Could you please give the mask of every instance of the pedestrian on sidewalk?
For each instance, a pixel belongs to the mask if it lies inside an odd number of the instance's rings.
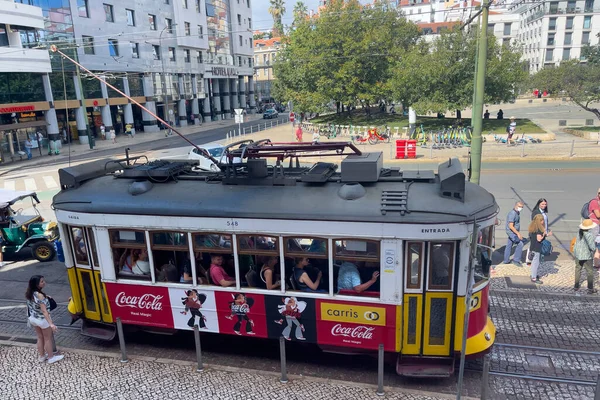
[[[595,222],[590,219],[585,219],[579,226],[579,230],[573,250],[573,254],[576,260],[575,273],[575,280],[574,289],[577,293],[580,287],[581,268],[585,268],[587,277],[588,294],[593,294],[598,291],[594,288],[594,276],[595,272],[593,266],[593,257],[596,250],[596,245],[595,240],[596,234],[595,230],[598,226]]]
[[[530,276],[533,283],[541,284],[543,283],[540,279],[538,272],[542,247],[542,241],[547,237],[546,230],[543,215],[539,214],[534,217],[529,226],[530,250],[533,255],[532,259]]]
[[[116,138],[116,133],[114,128],[110,130],[110,139],[111,139],[113,144],[116,144],[117,143]]]
[[[32,150],[31,150],[33,146],[30,138],[28,137],[27,137],[24,143],[24,145],[25,151],[27,155],[27,159],[30,160],[32,157]]]
[[[302,124],[298,124],[298,126],[296,130],[296,141],[298,142],[302,142],[303,140],[302,135],[303,137],[303,131],[301,125]]]
[[[516,120],[514,116],[511,116],[510,119],[511,123],[507,126],[506,131],[508,136],[507,137],[507,144],[509,147],[512,143],[512,139],[513,137],[516,132]]]
[[[101,124],[100,129],[101,133],[101,137],[103,140],[106,139],[106,128],[104,124]]]
[[[597,196],[593,199],[589,201],[588,206],[588,218],[592,220],[595,224],[600,225],[600,187],[597,192]],[[593,258],[595,267],[600,268],[600,234],[598,234],[595,239],[596,245],[596,250]]]
[[[52,320],[50,314],[51,302],[49,297],[45,294],[43,290],[46,285],[44,277],[40,275],[35,275],[30,278],[25,296],[27,300],[27,306],[29,315],[28,320],[28,324],[34,327],[37,335],[38,362],[44,362],[46,361],[50,364],[61,360],[65,357],[59,354],[53,355],[53,344],[52,333],[58,331]]]
[[[523,203],[519,201],[515,205],[513,209],[508,214],[506,224],[506,231],[508,238],[504,254],[504,264],[509,264],[513,245],[516,245],[516,247],[512,263],[519,267],[522,267],[521,257],[524,244],[524,240],[520,232],[520,213],[523,208]]]
[[[548,203],[546,199],[542,198],[537,201],[535,206],[532,211],[531,218],[532,222],[536,215],[542,215],[544,219],[544,225],[546,229],[546,234],[548,234],[550,230],[549,229],[549,225],[547,213],[548,211]],[[526,260],[529,266],[533,257],[533,256],[528,248]],[[543,258],[543,254],[541,257]]]

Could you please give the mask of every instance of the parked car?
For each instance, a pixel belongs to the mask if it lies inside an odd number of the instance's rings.
[[[263,115],[263,119],[268,119],[277,118],[278,116],[278,112],[274,109],[269,109],[265,111]]]
[[[19,191],[0,189],[0,229],[3,238],[2,249],[5,257],[10,257],[26,249],[30,249],[34,258],[41,262],[51,261],[56,253],[54,242],[59,239],[58,226],[56,222],[44,221],[36,207],[40,202],[35,192]]]
[[[220,163],[226,163],[228,162],[227,158],[225,154],[225,147],[218,143],[209,143],[198,148],[195,147],[190,150],[188,155],[188,159],[195,160],[199,160],[200,163],[197,168],[208,171],[218,171],[218,167],[213,161],[206,157],[201,154],[202,150],[206,151],[209,154]],[[233,159],[234,164],[242,161],[241,160],[237,157]]]

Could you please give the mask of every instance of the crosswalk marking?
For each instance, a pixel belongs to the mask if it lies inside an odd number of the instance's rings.
[[[58,186],[57,182],[55,180],[52,176],[43,176],[43,179],[46,186],[49,189],[57,188]]]
[[[30,178],[26,178],[28,179],[24,179],[25,189],[28,191],[35,191],[37,190],[37,186],[35,180],[36,179]]]
[[[4,188],[7,190],[12,190],[14,191],[16,187],[16,181],[12,180],[6,180],[4,183]]]

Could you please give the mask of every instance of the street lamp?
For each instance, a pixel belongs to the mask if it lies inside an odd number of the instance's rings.
[[[163,95],[165,99],[165,104],[164,108],[165,112],[164,118],[170,124],[174,121],[171,121],[170,114],[171,110],[170,106],[171,100],[167,92],[166,83],[165,58],[163,55],[159,54],[161,58],[162,72],[162,80],[161,78],[163,89]],[[178,24],[172,23],[165,26],[161,31],[159,35],[159,49],[160,53],[164,52],[163,51],[162,40],[162,36],[165,31],[169,29],[169,33],[172,33],[172,28]],[[167,51],[167,57],[169,54],[167,49]]]

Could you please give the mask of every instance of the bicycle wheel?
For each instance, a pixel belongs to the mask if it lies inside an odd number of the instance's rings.
[[[359,144],[362,142],[359,139],[359,135],[352,135],[351,138],[353,144]]]
[[[391,140],[390,135],[388,135],[384,137],[384,143],[390,143]]]
[[[373,145],[377,144],[378,140],[377,138],[373,136],[369,136],[368,140],[369,144]]]

